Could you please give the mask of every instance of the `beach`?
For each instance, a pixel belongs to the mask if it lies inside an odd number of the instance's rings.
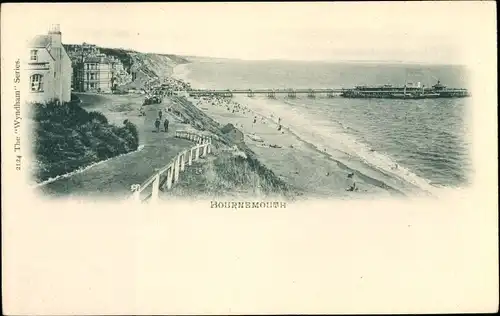
[[[392,196],[402,196],[406,193],[400,188],[405,188],[409,191],[414,190],[414,186],[382,174],[374,175],[372,170],[354,169],[350,166],[343,164],[338,160],[352,161],[352,165],[357,165],[354,158],[341,151],[332,151],[307,142],[295,134],[287,125],[287,118],[270,114],[266,116],[259,111],[259,105],[271,101],[260,98],[235,97],[229,98],[187,97],[190,101],[207,115],[223,125],[231,124],[244,133],[245,144],[256,153],[261,161],[277,175],[292,186],[302,189],[308,198],[380,198]],[[174,69],[174,78],[187,82],[193,86],[202,87],[202,83],[194,82],[188,78],[188,72],[182,64]],[[359,191],[353,192],[347,191],[348,185],[348,174],[354,172],[354,178]]]

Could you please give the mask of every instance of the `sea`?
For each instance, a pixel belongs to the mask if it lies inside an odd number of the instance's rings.
[[[263,97],[258,111],[264,115],[281,117],[284,125],[309,143],[341,151],[357,157],[367,166],[386,172],[398,173],[399,177],[423,188],[436,187],[458,188],[467,186],[471,181],[472,165],[469,152],[471,127],[469,106],[473,97],[467,98],[411,100],[329,98],[321,95],[312,100],[305,95],[297,95],[296,100],[279,96],[271,103]],[[439,80],[448,87],[468,88],[468,71],[466,67],[455,65],[428,65],[393,63],[360,62],[338,63],[286,61],[260,61],[216,60],[190,63],[184,66],[184,77],[189,80],[194,88],[218,89],[299,88],[349,88],[359,85],[376,85],[389,84],[401,86],[407,81],[427,86],[433,85]]]

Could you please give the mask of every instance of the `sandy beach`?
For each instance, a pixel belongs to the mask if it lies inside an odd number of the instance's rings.
[[[288,183],[304,190],[312,197],[351,197],[361,196],[366,197],[372,195],[389,194],[389,192],[366,182],[361,179],[355,179],[360,189],[359,192],[347,192],[347,175],[351,171],[341,167],[334,161],[328,159],[327,154],[320,152],[298,138],[283,125],[280,131],[275,117],[265,117],[254,112],[246,105],[230,99],[216,101],[195,99],[191,101],[199,107],[208,115],[223,125],[231,123],[245,134],[245,143],[258,155],[260,160],[280,177]]]
[[[271,114],[267,116],[258,113],[256,103],[267,101],[260,98],[237,97],[229,98],[187,97],[192,103],[209,116],[223,125],[231,123],[245,134],[244,141],[258,156],[261,161],[276,174],[286,182],[304,191],[309,198],[340,198],[379,198],[392,195],[402,195],[398,191],[389,187],[384,188],[384,184],[374,183],[372,178],[355,175],[355,181],[359,189],[355,192],[346,191],[348,184],[347,175],[354,171],[331,158],[333,153],[324,151],[303,140],[287,128],[285,118],[279,118]],[[174,69],[174,77],[179,80],[189,82],[197,87],[203,87],[201,83],[194,83],[187,78],[187,71],[184,64]],[[340,158],[339,155],[343,155],[345,160],[350,158],[339,151],[334,158]],[[278,123],[281,119],[281,130]]]

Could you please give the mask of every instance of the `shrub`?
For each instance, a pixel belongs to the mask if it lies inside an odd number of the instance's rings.
[[[93,111],[89,113],[89,116],[90,120],[95,120],[103,124],[108,124],[108,119],[102,113],[95,111]]]
[[[132,122],[126,122],[122,128],[108,123],[108,119],[101,113],[96,111],[88,112],[73,102],[59,105],[55,102],[49,102],[45,104],[34,104],[33,109],[33,118],[36,124],[34,131],[35,138],[34,149],[37,165],[37,169],[35,175],[38,180],[43,180],[73,171],[99,161],[138,149],[139,137],[137,128]]]

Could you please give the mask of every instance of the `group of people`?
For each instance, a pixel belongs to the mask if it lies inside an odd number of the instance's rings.
[[[158,116],[156,119],[154,125],[155,123],[156,132],[160,132],[160,128],[162,117],[162,110],[159,110],[158,115]],[[165,120],[163,122],[164,132],[168,132],[169,121],[166,117]]]
[[[231,100],[216,96],[211,97],[203,97],[197,101],[196,105],[199,106],[205,102],[210,103],[215,106],[226,107],[227,110],[233,113],[238,112],[246,113],[251,112],[247,107],[240,104]],[[353,192],[360,190],[354,178],[354,172],[349,172],[347,176],[347,186],[345,190]],[[281,117],[278,117],[278,131],[282,131],[282,121]],[[253,124],[257,123],[258,119],[257,115],[253,115]],[[262,122],[265,118],[261,118]],[[275,117],[272,114],[271,117]],[[327,173],[328,176],[331,173]]]
[[[170,90],[174,90],[172,91],[179,90],[188,90],[191,88],[190,84],[184,82],[180,80],[170,77],[164,79],[163,86]]]

